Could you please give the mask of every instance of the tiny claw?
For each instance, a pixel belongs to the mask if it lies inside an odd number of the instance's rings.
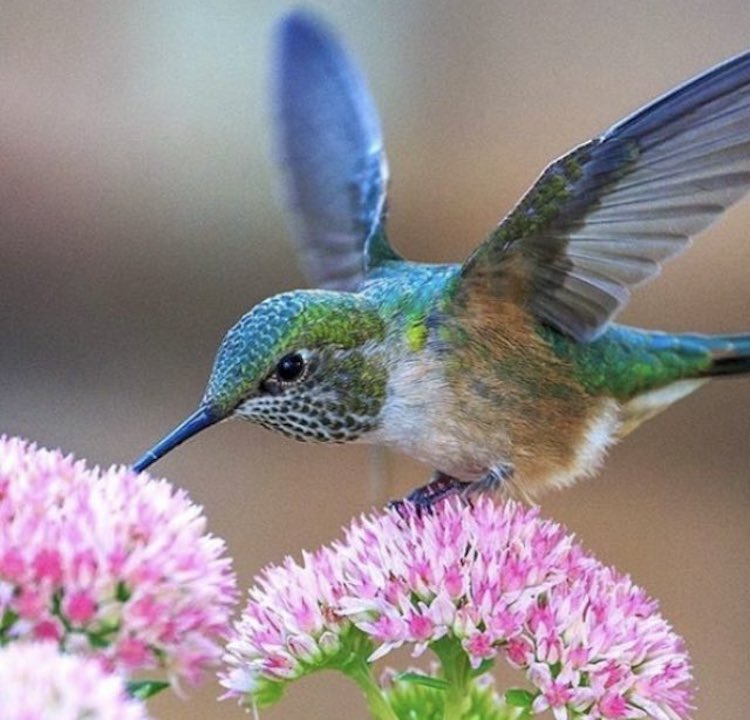
[[[409,513],[409,503],[408,499],[399,499],[395,500],[392,500],[388,502],[386,507],[388,511],[393,511],[397,513],[402,520],[408,519]]]

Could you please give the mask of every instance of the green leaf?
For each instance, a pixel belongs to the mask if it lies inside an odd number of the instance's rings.
[[[19,615],[14,611],[10,609],[6,609],[4,613],[0,622],[0,633],[4,633],[12,627],[18,619]]]
[[[518,688],[513,688],[506,691],[504,695],[506,703],[514,707],[525,708],[530,708],[535,698],[534,694],[527,690]]]
[[[425,675],[414,671],[399,673],[394,680],[420,685],[431,688],[443,690],[450,687],[450,683],[443,678]]]
[[[266,707],[274,704],[280,700],[284,693],[286,685],[286,682],[262,681],[252,695],[248,695],[243,699],[242,704],[246,707],[252,707],[253,702],[260,708]]]
[[[146,680],[141,681],[131,681],[127,683],[127,690],[131,697],[142,700],[147,700],[165,689],[169,687],[169,683],[164,681]]]
[[[471,671],[471,677],[476,678],[481,676],[485,674],[493,667],[494,663],[494,659],[490,658],[486,658],[481,662],[479,666]]]
[[[119,630],[120,626],[118,622],[110,624],[102,623],[97,631],[91,631],[86,634],[90,643],[93,648],[107,648],[111,643],[113,634]]]
[[[129,600],[131,596],[131,592],[127,585],[124,581],[120,580],[117,584],[115,592],[115,597],[117,601],[123,603]]]

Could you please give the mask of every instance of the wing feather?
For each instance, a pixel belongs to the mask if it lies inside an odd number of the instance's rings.
[[[388,171],[379,119],[362,75],[335,35],[319,20],[308,12],[297,10],[285,17],[279,25],[275,40],[274,105],[276,113],[276,148],[285,181],[287,199],[292,210],[294,235],[300,246],[309,277],[319,286],[342,290],[354,290],[362,281],[365,269],[366,242],[371,236],[385,244],[381,226],[384,220]]]
[[[631,287],[658,274],[661,263],[684,249],[692,236],[709,226],[727,208],[750,191],[750,51],[717,66],[636,112],[596,139],[577,148],[548,167],[528,193],[463,266],[460,292],[487,292],[500,294],[523,287],[524,296],[520,298],[539,319],[582,341],[594,339],[629,299]],[[502,276],[507,273],[516,274],[516,283]]]

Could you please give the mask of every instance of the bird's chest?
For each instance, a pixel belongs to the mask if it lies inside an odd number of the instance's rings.
[[[467,396],[463,387],[456,383],[442,358],[431,353],[418,358],[408,358],[396,366],[391,372],[379,430],[373,440],[393,447],[435,468],[459,478],[470,480],[479,478],[494,460],[508,455],[510,448],[503,420],[497,416],[497,402],[479,403],[474,392]]]
[[[449,415],[449,402],[444,389],[436,378],[428,376],[424,371],[413,368],[404,368],[398,372],[400,377],[392,377],[389,383],[387,398],[382,413],[380,426],[373,440],[398,450],[435,468],[439,468],[458,449],[455,433],[451,431]]]

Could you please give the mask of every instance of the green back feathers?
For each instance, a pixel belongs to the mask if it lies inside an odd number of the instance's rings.
[[[404,342],[408,351],[415,352],[422,350],[427,342],[429,333],[428,320],[450,311],[450,301],[458,283],[461,267],[455,264],[426,264],[393,259],[385,260],[371,269],[362,293],[378,310],[398,339]]]

